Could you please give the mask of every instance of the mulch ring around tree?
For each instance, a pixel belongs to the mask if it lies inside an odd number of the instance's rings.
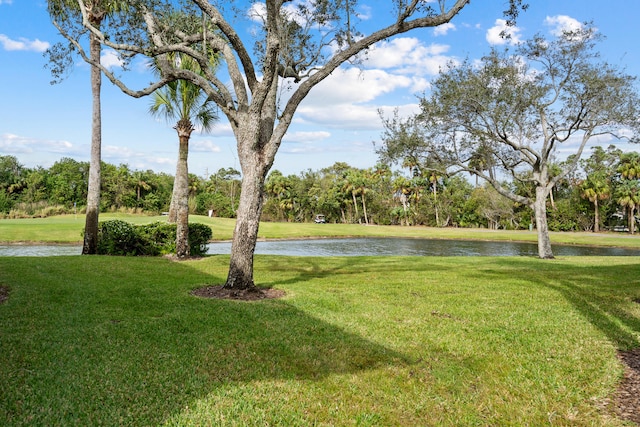
[[[612,408],[618,417],[625,420],[634,422],[640,426],[640,347],[629,351],[622,351],[618,352],[618,358],[624,364],[625,368],[624,376],[615,393],[611,401]]]
[[[261,288],[255,287],[247,289],[229,289],[225,288],[221,285],[216,286],[209,286],[196,289],[191,292],[192,295],[204,298],[225,299],[248,301],[254,301],[268,299],[275,299],[283,297],[286,293],[282,290],[270,288]]]

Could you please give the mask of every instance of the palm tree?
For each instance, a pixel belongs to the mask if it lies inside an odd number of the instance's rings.
[[[429,177],[429,180],[432,192],[434,202],[435,218],[436,226],[440,226],[439,217],[438,205],[437,194],[439,182],[441,180],[441,176],[434,171],[432,171]]]
[[[92,128],[90,161],[84,239],[82,254],[97,254],[98,225],[101,183],[101,72],[98,67],[92,65],[90,75],[92,98]],[[85,4],[89,23],[94,27],[99,30],[105,19],[112,17],[127,10],[129,6],[128,1],[100,0],[88,0]],[[73,25],[69,22],[75,19],[79,19],[79,7],[77,1],[63,0],[49,0],[48,5],[48,11],[56,27],[62,32],[64,31],[61,25]],[[90,31],[89,41],[90,60],[94,63],[99,63],[101,54],[101,42],[94,33]]]
[[[393,182],[392,187],[394,191],[394,199],[397,199],[401,202],[403,211],[403,216],[401,219],[401,225],[409,225],[408,214],[409,202],[409,197],[408,197],[411,193],[411,183],[406,177],[402,176],[398,176]]]
[[[495,160],[491,151],[486,144],[484,144],[479,146],[477,150],[471,154],[471,156],[468,162],[468,166],[471,170],[470,173],[475,176],[475,186],[478,187],[479,174],[478,174],[473,171],[482,172],[488,172],[489,176],[494,176]]]
[[[599,216],[599,200],[607,200],[611,195],[611,188],[608,176],[604,171],[598,171],[589,175],[585,181],[581,185],[581,196],[587,199],[594,204],[594,232],[599,232],[600,217]]]
[[[638,180],[640,179],[640,154],[633,152],[621,154],[617,170],[622,180],[621,185],[616,189],[617,200],[619,204],[627,209],[628,214],[629,230],[631,234],[634,234],[635,224],[635,210],[640,204],[640,189]]]
[[[359,215],[358,206],[356,198],[357,189],[354,178],[354,173],[350,170],[344,177],[342,184],[342,191],[346,194],[350,195],[352,197],[355,214],[355,220],[361,222]]]
[[[136,190],[136,207],[140,207],[141,201],[141,194],[143,190],[147,191],[151,189],[151,185],[147,181],[146,174],[141,171],[135,171],[132,175],[133,183]]]
[[[344,178],[343,185],[343,191],[351,194],[354,206],[356,219],[360,224],[361,220],[359,214],[357,200],[357,196],[360,196],[362,205],[365,224],[369,224],[366,203],[366,194],[370,192],[367,181],[368,179],[364,171],[356,169],[349,170]]]
[[[292,192],[292,184],[290,179],[286,177],[278,170],[274,170],[269,176],[265,184],[265,190],[267,195],[273,197],[275,200],[275,205],[277,209],[277,215],[278,219],[287,219],[288,222],[293,215],[287,215],[287,212],[292,210],[294,206],[294,200]]]
[[[190,136],[195,129],[195,125],[199,125],[204,132],[210,130],[218,118],[213,104],[208,98],[201,88],[188,81],[182,80],[175,80],[154,93],[150,111],[151,115],[164,116],[168,121],[178,119],[174,128],[178,134],[179,142],[178,158],[170,209],[169,222],[177,222],[176,249],[176,257],[184,258],[189,256],[188,233],[188,200],[189,192],[188,153]],[[185,55],[179,55],[173,59],[178,67],[192,71],[200,72],[199,65],[191,58]]]
[[[640,188],[638,180],[624,180],[618,188],[616,192],[618,204],[625,208],[626,208],[628,217],[628,225],[630,234],[634,234],[635,230],[635,211],[638,206],[640,206]]]

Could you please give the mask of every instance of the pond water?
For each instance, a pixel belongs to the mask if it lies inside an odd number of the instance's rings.
[[[76,255],[81,255],[82,250],[82,246],[78,245],[0,245],[0,257],[13,256],[53,256]]]
[[[386,256],[390,255],[409,256],[537,256],[537,243],[480,241],[398,238],[349,238],[343,239],[284,240],[272,241],[258,241],[255,254],[306,256]],[[580,246],[553,245],[554,255],[562,256],[640,256],[640,249],[633,249]],[[231,242],[210,243],[208,254],[230,254]]]
[[[256,254],[299,256],[388,256],[392,255],[405,256],[537,256],[537,247],[536,243],[426,239],[398,238],[346,238],[342,239],[281,240],[257,242]],[[82,247],[73,245],[0,245],[0,256],[47,256],[80,255]],[[560,245],[553,245],[554,256],[640,256],[640,249]],[[216,242],[209,244],[208,254],[230,254],[231,242]]]

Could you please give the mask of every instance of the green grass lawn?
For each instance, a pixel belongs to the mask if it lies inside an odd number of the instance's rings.
[[[257,284],[286,290],[284,299],[253,302],[199,299],[190,295],[192,288],[224,282],[229,256],[214,256],[178,263],[161,258],[74,257],[0,257],[0,284],[10,288],[9,300],[0,305],[0,426],[104,425],[165,426],[473,426],[577,426],[624,425],[600,407],[604,398],[611,395],[622,372],[615,350],[639,347],[640,341],[640,274],[640,264],[635,257],[566,257],[546,262],[532,257],[337,257],[333,258],[256,256],[255,272]]]

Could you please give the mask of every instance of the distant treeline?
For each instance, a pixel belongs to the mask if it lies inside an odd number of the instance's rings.
[[[414,225],[528,229],[534,220],[530,207],[516,204],[500,195],[490,187],[467,176],[445,176],[412,168],[396,171],[385,165],[364,169],[353,168],[342,161],[330,167],[287,176],[274,169],[265,184],[265,203],[262,220],[273,221],[310,222],[320,213],[329,222],[346,223]],[[623,218],[629,212],[633,218],[636,204],[640,206],[639,175],[628,172],[636,166],[640,172],[640,156],[636,153],[622,153],[610,147],[607,151],[597,148],[591,157],[581,162],[582,168],[556,186],[548,203],[549,227],[557,231],[581,231],[593,229],[597,202],[601,226],[624,225]],[[26,168],[13,156],[0,156],[0,217],[5,218],[44,216],[84,212],[89,164],[64,157],[48,168]],[[170,174],[133,170],[122,164],[118,166],[102,163],[101,211],[157,214],[168,211],[170,202],[174,177]],[[241,173],[233,168],[223,168],[206,178],[190,175],[190,213],[233,218],[238,205]],[[522,195],[534,190],[522,178],[509,184]]]
[[[21,165],[15,156],[0,156],[0,217],[11,218],[41,216],[70,213],[84,213],[87,195],[89,163],[76,161],[70,158],[62,158],[47,169],[41,167],[27,168]],[[101,168],[102,175],[101,212],[141,212],[156,214],[168,211],[171,198],[174,176],[164,173],[157,173],[151,170],[131,170],[128,165],[122,164],[118,166],[103,162]],[[240,173],[233,169],[222,169],[206,180],[190,174],[191,209],[192,213],[205,214],[211,208],[217,216],[233,217],[240,185]]]

